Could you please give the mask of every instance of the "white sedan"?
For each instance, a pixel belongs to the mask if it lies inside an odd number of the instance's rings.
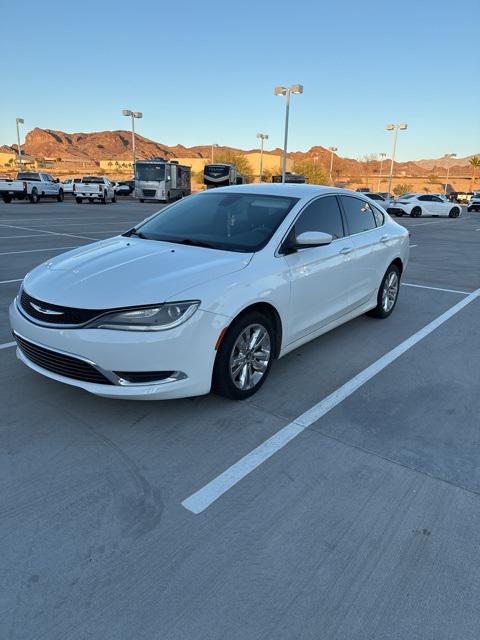
[[[408,215],[412,217],[420,217],[425,215],[455,218],[461,216],[461,207],[448,201],[445,197],[439,195],[429,194],[408,193],[389,203],[388,212],[396,216]]]
[[[365,312],[378,318],[387,318],[396,306],[401,276],[409,259],[409,232],[361,194],[334,188],[295,184],[263,184],[219,188],[181,199],[122,235],[76,249],[52,259],[28,273],[10,309],[10,322],[18,344],[17,355],[27,366],[45,376],[106,397],[142,399],[176,398],[206,394],[211,390],[230,398],[243,399],[256,392],[266,380],[273,362],[299,346]]]

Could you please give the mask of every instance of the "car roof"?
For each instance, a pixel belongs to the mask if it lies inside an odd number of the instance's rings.
[[[290,183],[258,183],[254,184],[235,185],[228,187],[222,187],[211,190],[217,193],[241,193],[243,192],[252,194],[286,196],[298,198],[312,198],[318,195],[333,193],[360,196],[364,195],[363,194],[344,189],[327,186]]]

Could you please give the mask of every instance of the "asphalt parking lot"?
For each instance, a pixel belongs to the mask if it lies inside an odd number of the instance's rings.
[[[36,375],[16,359],[6,313],[25,273],[39,263],[70,248],[122,232],[160,207],[123,198],[113,205],[42,202],[37,205],[0,203],[0,471],[1,503],[0,638],[4,640],[294,640],[478,640],[480,621],[480,558],[477,547],[480,524],[480,373],[480,214],[464,212],[460,219],[399,219],[411,232],[411,257],[395,313],[383,322],[363,316],[300,348],[276,363],[264,388],[247,402],[234,403],[212,395],[184,400],[146,403],[102,399]]]

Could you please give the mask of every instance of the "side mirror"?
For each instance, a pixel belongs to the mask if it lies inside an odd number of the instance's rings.
[[[321,246],[330,244],[333,240],[332,235],[322,232],[312,231],[308,231],[302,233],[297,236],[293,243],[293,247],[297,249],[304,248]]]

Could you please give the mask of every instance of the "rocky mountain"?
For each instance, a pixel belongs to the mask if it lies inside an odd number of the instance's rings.
[[[35,128],[26,135],[24,147],[26,154],[38,157],[85,161],[98,160],[129,160],[132,154],[131,143],[131,132],[123,130],[86,133],[68,133],[54,130]],[[188,147],[182,145],[168,146],[136,134],[136,153],[138,158],[164,157],[169,159],[177,157],[186,157],[209,158],[211,154],[211,145]],[[418,175],[443,169],[450,165],[451,175],[466,173],[469,157],[462,158],[422,160],[413,162],[396,163],[395,172],[403,172],[407,175]],[[370,157],[355,159],[341,157],[334,154],[334,172],[340,172],[344,175],[358,175],[380,173],[380,162]],[[290,152],[288,156],[298,162],[307,161],[315,161],[326,170],[329,170],[331,154],[328,149],[317,145],[304,152]],[[220,147],[219,150],[228,150],[237,153],[246,153],[260,149],[245,150],[229,147]],[[281,155],[281,148],[264,152],[273,155]],[[16,150],[16,145],[0,147],[3,150]],[[389,164],[388,159],[383,165],[383,173],[387,173]]]

